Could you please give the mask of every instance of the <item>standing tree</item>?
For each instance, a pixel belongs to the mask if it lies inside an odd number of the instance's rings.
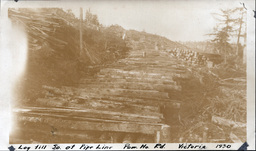
[[[80,57],[82,55],[83,49],[83,37],[82,39],[83,35],[82,37],[83,32],[82,34],[83,22],[83,9],[81,6],[80,11]]]
[[[90,22],[92,18],[92,14],[89,8],[88,10],[86,10],[85,18],[86,22]]]
[[[213,14],[213,17],[219,22],[215,28],[214,29],[214,33],[210,34],[208,34],[214,36],[214,38],[212,41],[214,44],[215,48],[219,53],[224,55],[224,61],[226,64],[227,56],[227,52],[231,50],[231,47],[229,42],[231,34],[233,31],[232,23],[234,22],[234,19],[231,18],[231,14],[233,13],[233,10],[230,9],[226,10],[220,9],[221,13],[217,13]]]
[[[92,14],[90,10],[89,8],[86,12],[85,18],[86,16],[86,22],[90,24],[97,25],[98,26],[99,25],[98,16],[94,14]]]
[[[236,51],[236,55],[239,55],[239,51],[243,51],[239,49],[243,48],[240,46],[242,46],[240,42],[240,38],[243,37],[244,39],[244,46],[246,43],[246,24],[245,20],[246,10],[245,12],[244,8],[241,7],[239,8],[234,9],[235,13],[234,15],[236,16],[234,23],[237,28],[236,30],[237,32],[237,36]],[[244,33],[242,33],[242,30],[244,30]],[[246,54],[241,55],[243,56]]]
[[[214,36],[213,40],[212,41],[214,44],[215,50],[219,53],[224,55],[224,62],[226,63],[228,53],[229,54],[233,54],[238,55],[239,49],[240,47],[241,49],[240,38],[244,35],[241,34],[244,23],[244,15],[245,13],[242,8],[237,8],[233,9],[229,9],[225,10],[221,9],[220,13],[216,13],[212,14],[213,16],[218,22],[217,26],[214,28],[214,32],[207,35]],[[237,36],[236,52],[235,53],[231,51],[232,49],[230,42],[230,38],[234,36]],[[236,32],[238,34],[233,34]]]

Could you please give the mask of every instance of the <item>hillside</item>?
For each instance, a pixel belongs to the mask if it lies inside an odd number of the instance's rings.
[[[125,40],[128,46],[133,49],[135,50],[136,49],[140,50],[145,49],[155,49],[157,46],[157,49],[162,50],[172,49],[177,48],[189,49],[189,47],[187,47],[181,44],[170,40],[164,37],[157,35],[148,33],[143,31],[144,32],[140,32],[135,30],[126,30],[120,26],[118,25],[113,25],[108,28],[113,34],[114,32],[117,36],[122,37],[125,33]]]

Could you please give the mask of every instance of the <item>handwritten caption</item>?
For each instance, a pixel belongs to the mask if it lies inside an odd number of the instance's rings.
[[[86,144],[82,144],[76,145],[78,144],[68,145],[63,147],[63,145],[53,144],[55,145],[35,145],[33,148],[29,146],[23,145],[19,145],[18,150],[27,150],[25,151],[34,150],[46,150],[50,148],[50,149],[55,150],[90,150],[95,150],[93,149],[100,150],[109,150],[114,149],[113,146],[109,145],[102,144],[94,145]],[[132,145],[128,143],[121,145],[124,146],[120,149],[128,149],[126,150],[135,149],[150,149],[150,147],[146,144],[136,145]],[[156,143],[153,148],[156,149],[165,149],[166,144],[162,144]]]
[[[52,145],[47,144],[33,145],[33,148],[32,146],[20,145],[16,148],[19,150],[29,151],[32,150],[50,150],[48,149],[55,150],[113,150],[117,149],[128,150],[135,150],[139,149],[148,150],[154,149],[161,150],[171,149],[164,143],[148,144],[133,144],[127,143],[125,144],[75,144],[65,145],[61,144],[61,145],[56,144]],[[174,148],[173,148],[186,150],[193,149],[202,149],[200,150],[207,149],[207,148],[205,144],[198,144],[184,143],[180,143]],[[231,148],[231,144],[216,144],[215,148],[220,149],[226,149]]]

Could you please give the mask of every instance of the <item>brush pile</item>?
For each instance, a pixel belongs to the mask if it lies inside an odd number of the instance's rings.
[[[240,68],[236,69],[229,65],[220,64],[210,69],[205,66],[187,66],[187,68],[191,74],[191,78],[185,79],[177,78],[176,81],[181,83],[182,88],[182,92],[176,92],[177,94],[175,98],[181,100],[184,104],[179,116],[180,116],[180,123],[179,127],[181,127],[179,135],[180,142],[213,142],[211,143],[220,142],[224,142],[237,143],[246,141],[246,108],[247,104],[246,93],[246,70]]]
[[[179,64],[182,64],[190,73],[190,77],[186,79],[175,77],[175,81],[181,85],[182,91],[178,92],[176,91],[170,92],[173,98],[181,101],[184,104],[179,112],[179,122],[172,123],[173,127],[176,123],[179,130],[172,132],[178,136],[174,141],[181,142],[209,142],[213,143],[220,142],[226,142],[237,143],[246,141],[246,108],[247,104],[246,97],[246,70],[245,65],[243,65],[241,61],[233,61],[237,58],[227,58],[227,63],[222,62],[222,56],[215,54],[200,53],[184,48],[176,47],[176,48],[164,51],[172,58],[177,58],[180,60]],[[213,65],[209,67],[209,62],[212,62]]]
[[[104,33],[94,29],[88,28],[88,26],[84,20],[82,24],[83,40],[83,49],[81,53],[80,51],[79,30],[80,20],[75,17],[72,13],[65,11],[59,8],[45,8],[35,9],[21,8],[19,9],[9,9],[9,17],[13,22],[24,26],[28,34],[29,49],[36,53],[43,51],[40,57],[48,57],[52,56],[59,57],[75,58],[82,58],[81,62],[84,62],[88,64],[99,64],[103,62],[107,59],[119,58],[125,54],[120,52],[120,51],[124,52],[127,51],[124,41],[123,43],[120,38],[114,35],[104,34]],[[108,53],[105,45],[107,43],[111,43],[110,41],[114,42],[116,47],[112,48],[112,52],[118,51],[119,53],[113,54],[112,58],[105,58],[101,55]],[[101,47],[103,44],[105,47]],[[119,54],[119,56],[115,55]]]

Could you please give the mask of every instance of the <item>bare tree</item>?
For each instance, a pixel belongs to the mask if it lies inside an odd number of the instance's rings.
[[[236,55],[239,55],[239,51],[241,47],[241,45],[240,40],[242,36],[244,39],[244,46],[246,43],[246,24],[245,20],[246,10],[245,12],[244,8],[241,7],[239,8],[234,9],[236,18],[234,22],[235,26],[238,26],[237,30],[236,28],[237,32],[237,38]],[[244,27],[244,32],[242,32],[242,30]],[[245,55],[244,53],[243,56]]]

